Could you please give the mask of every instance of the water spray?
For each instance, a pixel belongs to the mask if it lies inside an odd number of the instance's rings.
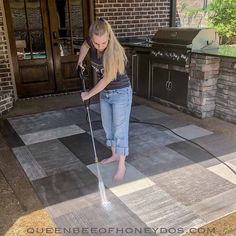
[[[90,115],[89,103],[86,101],[84,101],[84,104],[86,109],[89,125],[91,136],[92,143],[94,155],[94,157],[96,165],[98,182],[98,187],[100,195],[101,201],[102,206],[107,210],[111,210],[111,204],[107,199],[104,183],[102,177],[99,166],[97,154],[94,138],[92,125]],[[78,70],[79,77],[82,83],[83,92],[84,91],[86,91],[85,81],[84,79],[82,67],[78,66]]]

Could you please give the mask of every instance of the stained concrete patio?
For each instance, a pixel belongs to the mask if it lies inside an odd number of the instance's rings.
[[[43,98],[37,100],[20,101],[2,124],[2,134],[19,162],[38,197],[43,207],[52,220],[57,228],[74,229],[86,229],[84,233],[92,236],[98,229],[103,229],[102,235],[113,235],[116,230],[120,230],[127,234],[131,232],[135,235],[134,229],[142,230],[142,235],[151,235],[155,233],[159,235],[179,235],[191,229],[200,227],[231,213],[236,211],[236,176],[223,163],[236,170],[236,136],[235,125],[214,118],[203,120],[196,119],[188,115],[170,108],[138,98],[134,99],[134,104],[131,115],[131,121],[158,123],[169,128],[178,134],[199,144],[215,155],[218,160],[198,147],[175,135],[162,126],[156,126],[130,122],[130,154],[127,160],[127,172],[123,182],[115,183],[111,181],[117,164],[99,165],[103,178],[108,199],[112,205],[112,209],[106,210],[101,206],[95,167],[88,125],[86,121],[86,112],[79,100],[79,95],[75,94],[62,97]],[[91,112],[99,159],[107,158],[111,154],[104,142],[104,133],[102,129],[98,104],[91,104]],[[199,235],[211,235],[203,233],[214,233],[215,227],[209,227]],[[114,230],[111,234],[103,232],[110,228]],[[75,232],[62,235],[79,235]],[[27,104],[28,109],[24,109],[23,104]],[[220,230],[225,233],[225,228]],[[92,234],[91,228],[95,228]]]

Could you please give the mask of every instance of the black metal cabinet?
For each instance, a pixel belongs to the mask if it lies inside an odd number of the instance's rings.
[[[156,98],[168,101],[180,106],[187,107],[187,97],[188,85],[189,73],[184,69],[186,68],[179,68],[181,67],[176,68],[177,66],[171,66],[167,64],[156,63],[152,63],[151,78],[151,98]]]
[[[136,51],[132,56],[132,85],[134,93],[135,94],[142,97],[147,98],[149,98],[150,90],[150,52],[148,51],[144,51],[138,52]]]

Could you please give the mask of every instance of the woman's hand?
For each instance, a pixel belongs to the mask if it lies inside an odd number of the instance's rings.
[[[82,92],[81,95],[82,101],[84,101],[90,99],[90,97],[89,92]]]
[[[77,71],[80,69],[82,73],[85,71],[85,67],[84,67],[82,62],[80,63],[78,63],[76,67]]]

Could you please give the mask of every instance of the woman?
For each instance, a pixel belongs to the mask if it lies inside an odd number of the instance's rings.
[[[106,134],[106,143],[110,148],[111,146],[112,156],[101,161],[102,164],[106,164],[114,161],[118,161],[118,167],[116,172],[112,178],[117,181],[123,179],[125,172],[125,160],[128,153],[128,137],[129,121],[132,99],[132,92],[129,78],[125,72],[125,66],[127,62],[127,58],[124,50],[116,38],[109,23],[105,19],[100,18],[91,25],[89,31],[89,37],[82,45],[79,56],[78,65],[79,66],[83,67],[82,63],[89,50],[91,54],[91,63],[93,68],[97,73],[99,80],[98,82],[90,91],[81,93],[82,101],[87,100],[100,92],[100,103],[102,123]]]

